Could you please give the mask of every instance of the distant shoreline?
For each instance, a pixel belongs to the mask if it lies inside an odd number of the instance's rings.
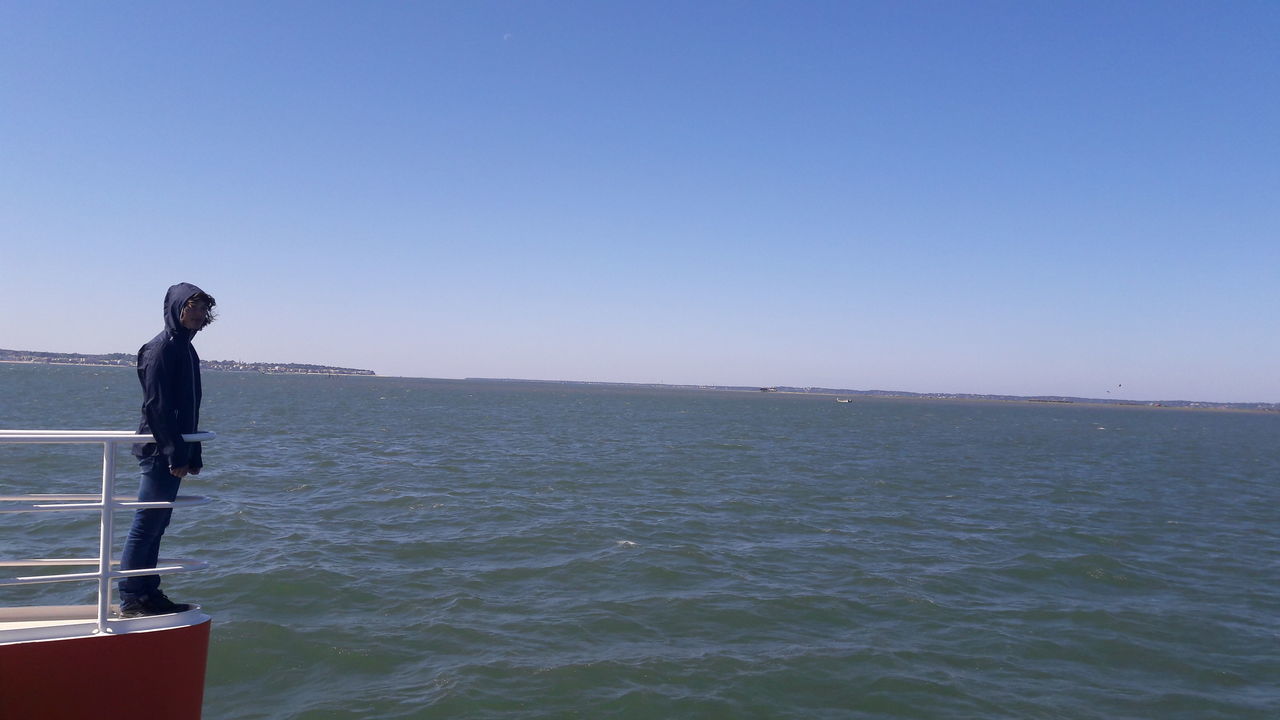
[[[846,398],[854,401],[876,399],[926,401],[959,401],[1034,404],[1071,405],[1086,407],[1117,407],[1161,409],[1182,409],[1272,413],[1280,411],[1280,403],[1237,403],[1186,401],[1138,401],[1121,399],[1087,398],[1060,396],[1018,396],[951,393],[917,393],[906,391],[861,390],[815,387],[770,386],[766,387],[645,383],[629,383],[594,381],[567,381],[506,378],[483,378],[469,377],[462,380],[475,381],[601,387],[671,389],[751,393],[760,394],[797,395]]]
[[[263,374],[279,374],[413,379],[601,387],[711,391],[849,398],[853,401],[875,399],[918,401],[964,401],[990,403],[1037,404],[1150,409],[1205,410],[1259,413],[1280,413],[1280,403],[1236,403],[1189,401],[1144,401],[1056,396],[1021,396],[840,389],[815,387],[770,386],[766,387],[527,379],[511,378],[430,378],[379,375],[370,370],[292,363],[248,363],[202,360],[202,369],[218,372],[257,372]],[[132,356],[122,354],[102,355],[41,353],[0,349],[0,363],[92,367],[113,367],[133,369],[135,361]],[[17,360],[14,355],[27,356]],[[111,358],[100,361],[96,358]]]
[[[1094,408],[1107,408],[1145,410],[1172,410],[1226,412],[1267,414],[1280,413],[1280,405],[1268,406],[1258,403],[1213,403],[1186,401],[1163,402],[1159,401],[1099,400],[1082,398],[1071,400],[1045,400],[1029,397],[931,394],[877,394],[862,398],[862,400],[880,400],[930,402],[943,401],[980,403],[1037,405],[1042,404]],[[794,395],[811,395],[846,398],[854,394],[853,404],[859,402],[854,393],[782,391],[777,394]]]

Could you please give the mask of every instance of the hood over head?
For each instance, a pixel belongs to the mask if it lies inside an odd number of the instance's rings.
[[[182,326],[180,319],[183,308],[189,299],[198,294],[206,294],[197,286],[187,283],[178,283],[168,289],[164,303],[164,317],[166,331],[173,336],[189,340],[194,333]]]

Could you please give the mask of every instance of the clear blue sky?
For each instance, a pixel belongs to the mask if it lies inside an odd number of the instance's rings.
[[[1280,403],[1280,2],[914,2],[22,2],[0,1],[0,348],[130,353],[159,329],[161,297],[172,282],[193,281],[218,297],[221,319],[196,340],[204,358],[325,363],[370,368],[382,374],[797,386]]]

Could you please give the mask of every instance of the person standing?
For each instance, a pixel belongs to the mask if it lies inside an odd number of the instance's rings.
[[[164,302],[164,330],[140,348],[137,357],[137,372],[143,391],[142,415],[138,434],[152,434],[154,442],[134,444],[133,453],[140,465],[139,501],[172,502],[176,497],[183,477],[198,474],[203,466],[200,443],[183,441],[182,435],[197,432],[201,399],[199,358],[191,341],[194,335],[214,320],[215,299],[193,284],[180,283],[169,287]],[[158,561],[160,541],[172,515],[172,508],[137,509],[123,548],[120,566],[122,570],[154,568]],[[123,577],[119,582],[120,616],[133,617],[181,612],[191,609],[189,604],[172,602],[160,589],[160,577],[156,575]]]

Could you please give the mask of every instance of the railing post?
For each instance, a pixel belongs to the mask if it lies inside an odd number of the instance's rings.
[[[110,614],[112,546],[113,542],[114,490],[116,445],[109,440],[103,443],[102,484],[102,502],[100,526],[100,533],[97,623],[97,633],[105,633],[109,630],[107,624]]]

